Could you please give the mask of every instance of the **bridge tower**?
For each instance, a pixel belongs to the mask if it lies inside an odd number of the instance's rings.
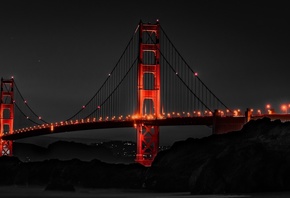
[[[147,115],[154,119],[156,119],[161,116],[160,105],[160,55],[159,48],[160,50],[159,35],[159,23],[157,20],[156,24],[145,24],[140,21],[139,28],[139,50],[138,73],[138,88],[137,115],[141,118],[146,116],[145,104],[147,99],[152,105],[152,115]],[[146,123],[146,121],[141,122],[143,123],[138,123],[136,127],[137,131],[137,146],[136,157],[135,161],[145,166],[151,166],[151,164],[158,152],[159,144],[159,126],[154,126]],[[144,83],[145,77],[144,79],[145,74],[153,76],[151,84],[152,86],[150,88],[146,87],[145,81]],[[150,62],[145,57],[153,57]]]
[[[2,77],[1,82],[1,88],[0,115],[0,156],[12,156],[12,145],[13,141],[9,140],[1,140],[3,139],[1,137],[5,134],[10,134],[13,132],[14,120],[14,89],[13,91],[14,86],[14,82],[13,78],[12,78],[8,80],[4,80]]]

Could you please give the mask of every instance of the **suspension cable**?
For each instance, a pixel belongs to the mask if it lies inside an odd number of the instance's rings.
[[[112,70],[107,77],[105,81],[98,90],[93,96],[84,106],[85,107],[95,98],[106,84],[117,67],[122,59],[124,55],[131,43],[135,35],[139,28],[139,25],[138,25],[134,33],[131,37],[121,56],[120,57]],[[85,109],[83,108],[81,109],[74,114],[74,115],[67,119],[67,121],[70,120],[76,116]]]
[[[185,60],[183,57],[172,42],[169,38],[164,30],[160,24],[160,27],[163,33],[166,37],[170,43],[176,51],[182,60],[183,60],[185,64],[188,68],[194,75],[195,72],[193,70]],[[231,111],[216,95],[210,90],[198,76],[195,76],[202,84],[216,99],[227,109]]]
[[[14,85],[21,98],[24,102],[27,107],[33,114],[35,116],[40,120],[47,124],[48,124],[48,122],[44,120],[39,116],[34,112],[36,111],[33,111],[31,107],[30,107],[26,101],[18,88],[17,84],[16,83],[14,79]]]

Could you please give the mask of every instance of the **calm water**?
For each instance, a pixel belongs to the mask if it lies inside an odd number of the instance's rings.
[[[290,198],[290,192],[276,193],[259,194],[241,195],[191,195],[187,192],[181,193],[158,193],[149,191],[137,190],[131,190],[109,189],[91,189],[77,188],[75,192],[44,191],[44,187],[28,187],[10,186],[6,187],[0,186],[0,198],[8,197],[10,198],[27,197],[55,198],[57,197],[62,198],[88,198],[92,197],[105,198],[111,197],[120,198],[124,198],[128,197],[129,198],[134,197],[147,198],[163,198],[167,197],[174,198],[244,198],[248,197],[255,198]]]

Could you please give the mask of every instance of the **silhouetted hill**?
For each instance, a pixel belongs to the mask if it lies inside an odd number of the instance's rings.
[[[47,148],[46,148],[32,144],[24,143],[13,142],[13,155],[17,157],[22,161],[24,162],[31,161],[39,161],[44,160],[47,155]]]
[[[116,141],[104,142],[97,144],[88,145],[86,144],[73,142],[63,141],[58,141],[50,144],[47,148],[31,144],[23,143],[19,143],[15,142],[13,146],[14,146],[14,156],[18,157],[22,161],[26,162],[31,161],[42,161],[48,159],[58,159],[63,160],[78,159],[84,161],[90,161],[94,159],[98,159],[105,162],[116,163],[114,162],[125,163],[130,163],[134,162],[134,157],[133,153],[132,148],[135,149],[135,144],[131,142]],[[129,144],[133,146],[130,147],[126,146]],[[130,151],[133,155],[128,155]],[[123,154],[127,151],[126,155]]]
[[[85,161],[89,161],[93,159],[99,159],[102,161],[111,162],[115,162],[116,160],[111,150],[103,146],[90,146],[85,144],[72,142],[60,141],[56,141],[58,142],[53,143],[48,146],[48,154],[47,158],[50,159],[55,159],[68,160],[76,158]]]
[[[168,150],[159,153],[148,173],[146,179],[146,186],[152,189],[161,190],[184,191],[190,190],[194,194],[223,193],[234,193],[257,192],[290,190],[290,122],[281,123],[280,120],[272,121],[267,118],[255,121],[251,121],[245,125],[241,131],[229,133],[224,135],[214,135],[201,139],[188,139],[185,141],[177,142]]]

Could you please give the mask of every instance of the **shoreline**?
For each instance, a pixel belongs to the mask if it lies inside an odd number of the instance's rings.
[[[264,193],[236,194],[223,194],[201,195],[191,195],[190,192],[158,192],[150,190],[142,189],[120,189],[116,188],[100,189],[86,188],[76,187],[75,192],[63,191],[46,191],[45,188],[47,186],[38,185],[40,186],[34,185],[27,186],[15,185],[9,186],[0,186],[0,194],[1,198],[8,197],[12,198],[21,197],[44,197],[42,198],[51,197],[80,197],[84,198],[97,197],[95,196],[102,197],[138,197],[136,196],[143,198],[156,197],[163,198],[161,197],[182,198],[182,197],[189,198],[283,198],[290,197],[290,192],[268,192]]]

